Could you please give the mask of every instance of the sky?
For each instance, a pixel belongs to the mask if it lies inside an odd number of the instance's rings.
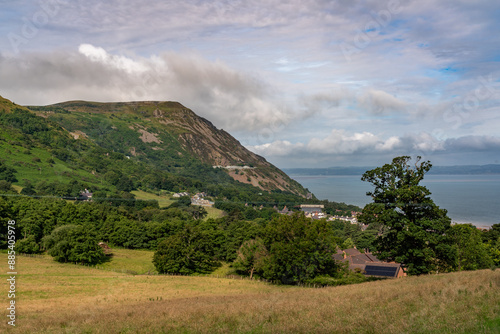
[[[236,137],[244,146],[281,168],[382,165],[401,155],[420,156],[436,165],[500,164],[500,2],[475,0],[391,0],[363,1],[351,0],[161,1],[0,0],[0,95],[22,105],[45,105],[72,100],[86,100],[104,102],[129,101],[177,101]]]

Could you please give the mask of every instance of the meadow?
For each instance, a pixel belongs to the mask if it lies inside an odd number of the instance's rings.
[[[147,263],[149,254],[126,250],[113,250],[118,256],[107,264],[107,270],[54,262],[50,257],[17,257],[16,305],[17,309],[16,329],[7,325],[6,316],[0,326],[1,332],[14,333],[500,333],[500,271],[487,270],[433,275],[371,282],[355,285],[316,289],[290,286],[279,286],[256,281],[215,277],[199,277],[155,275],[132,275],[115,269],[135,263],[136,271],[144,271],[150,264],[140,264],[140,258]],[[7,289],[0,299],[6,313]],[[7,254],[1,253],[0,260],[7,268]],[[0,277],[4,282],[8,275],[1,273]]]

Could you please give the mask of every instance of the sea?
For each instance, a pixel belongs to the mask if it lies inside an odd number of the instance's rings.
[[[478,227],[487,228],[500,222],[500,174],[490,175],[426,175],[420,184],[427,187],[431,192],[430,196],[439,207],[448,210],[448,216],[456,223],[470,223]],[[370,197],[366,196],[366,192],[373,190],[373,186],[367,182],[361,181],[361,175],[299,175],[289,174],[289,176],[299,182],[319,199],[327,199],[331,201],[357,205],[362,208],[371,201]]]

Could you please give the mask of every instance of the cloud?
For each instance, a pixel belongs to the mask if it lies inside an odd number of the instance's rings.
[[[440,139],[426,132],[408,134],[401,136],[391,136],[387,138],[367,132],[350,134],[345,131],[333,129],[329,135],[323,138],[312,138],[306,143],[292,143],[288,141],[277,141],[260,145],[246,147],[252,151],[265,156],[276,163],[291,162],[299,167],[309,166],[314,167],[326,167],[338,164],[345,165],[345,161],[350,161],[349,165],[362,165],[378,163],[388,161],[397,156],[406,155],[415,156],[419,155],[441,164],[470,164],[497,163],[500,152],[500,138],[493,136],[465,136],[454,138]],[[472,156],[477,160],[472,162],[468,160],[467,156]],[[485,159],[486,154],[490,159]]]
[[[220,61],[209,61],[194,53],[165,53],[147,58],[111,54],[102,48],[87,44],[81,44],[78,53],[72,52],[30,53],[18,58],[0,58],[0,68],[2,75],[0,86],[1,94],[22,104],[47,104],[76,99],[104,101],[159,100],[171,100],[178,101],[227,130],[246,130],[251,131],[278,122],[285,123],[297,117],[286,104],[276,99],[279,94],[270,86],[249,74],[236,71]]]
[[[250,146],[249,149],[259,154],[267,156],[288,156],[290,155],[308,157],[321,156],[333,156],[340,155],[353,157],[362,155],[369,156],[384,154],[394,155],[401,154],[408,154],[414,152],[419,152],[430,153],[444,150],[447,143],[443,140],[439,140],[433,136],[424,132],[402,136],[391,136],[385,140],[382,136],[367,132],[349,134],[344,130],[333,129],[329,135],[323,138],[312,138],[306,143],[293,143],[281,140],[256,146]]]
[[[291,142],[287,141],[274,141],[276,142],[259,145],[255,146],[251,146],[248,148],[261,155],[270,156],[283,156],[294,155],[298,153],[304,151],[305,145],[301,143],[292,144]]]
[[[313,152],[328,154],[353,154],[351,153],[362,151],[368,148],[375,146],[379,140],[376,136],[368,132],[356,133],[349,135],[343,130],[338,130],[334,129],[327,137],[321,139],[317,138],[312,138],[307,145],[307,149]]]
[[[465,136],[463,137],[450,139],[446,140],[446,149],[453,151],[484,151],[495,152],[500,155],[500,138],[491,136]]]
[[[136,73],[142,73],[147,71],[147,67],[140,62],[135,61],[129,58],[122,56],[111,55],[102,48],[98,47],[88,44],[81,44],[79,47],[79,53],[83,55],[93,62],[102,64],[106,66],[109,66],[118,70],[122,70],[129,74]]]
[[[384,91],[371,89],[367,91],[361,96],[357,99],[360,105],[371,113],[379,115],[383,114],[387,114],[393,112],[402,111],[407,107],[407,103]]]

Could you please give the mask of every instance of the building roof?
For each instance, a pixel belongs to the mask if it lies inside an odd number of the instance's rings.
[[[400,269],[400,264],[394,263],[371,263],[365,265],[365,275],[373,276],[390,277],[397,277],[398,272]]]
[[[336,261],[347,262],[349,263],[349,269],[352,270],[358,269],[366,275],[370,276],[387,277],[391,277],[396,278],[405,274],[400,274],[400,270],[403,270],[401,264],[392,262],[393,263],[384,262],[380,261],[377,257],[370,253],[362,253],[354,247],[346,250],[339,250],[332,256]]]

